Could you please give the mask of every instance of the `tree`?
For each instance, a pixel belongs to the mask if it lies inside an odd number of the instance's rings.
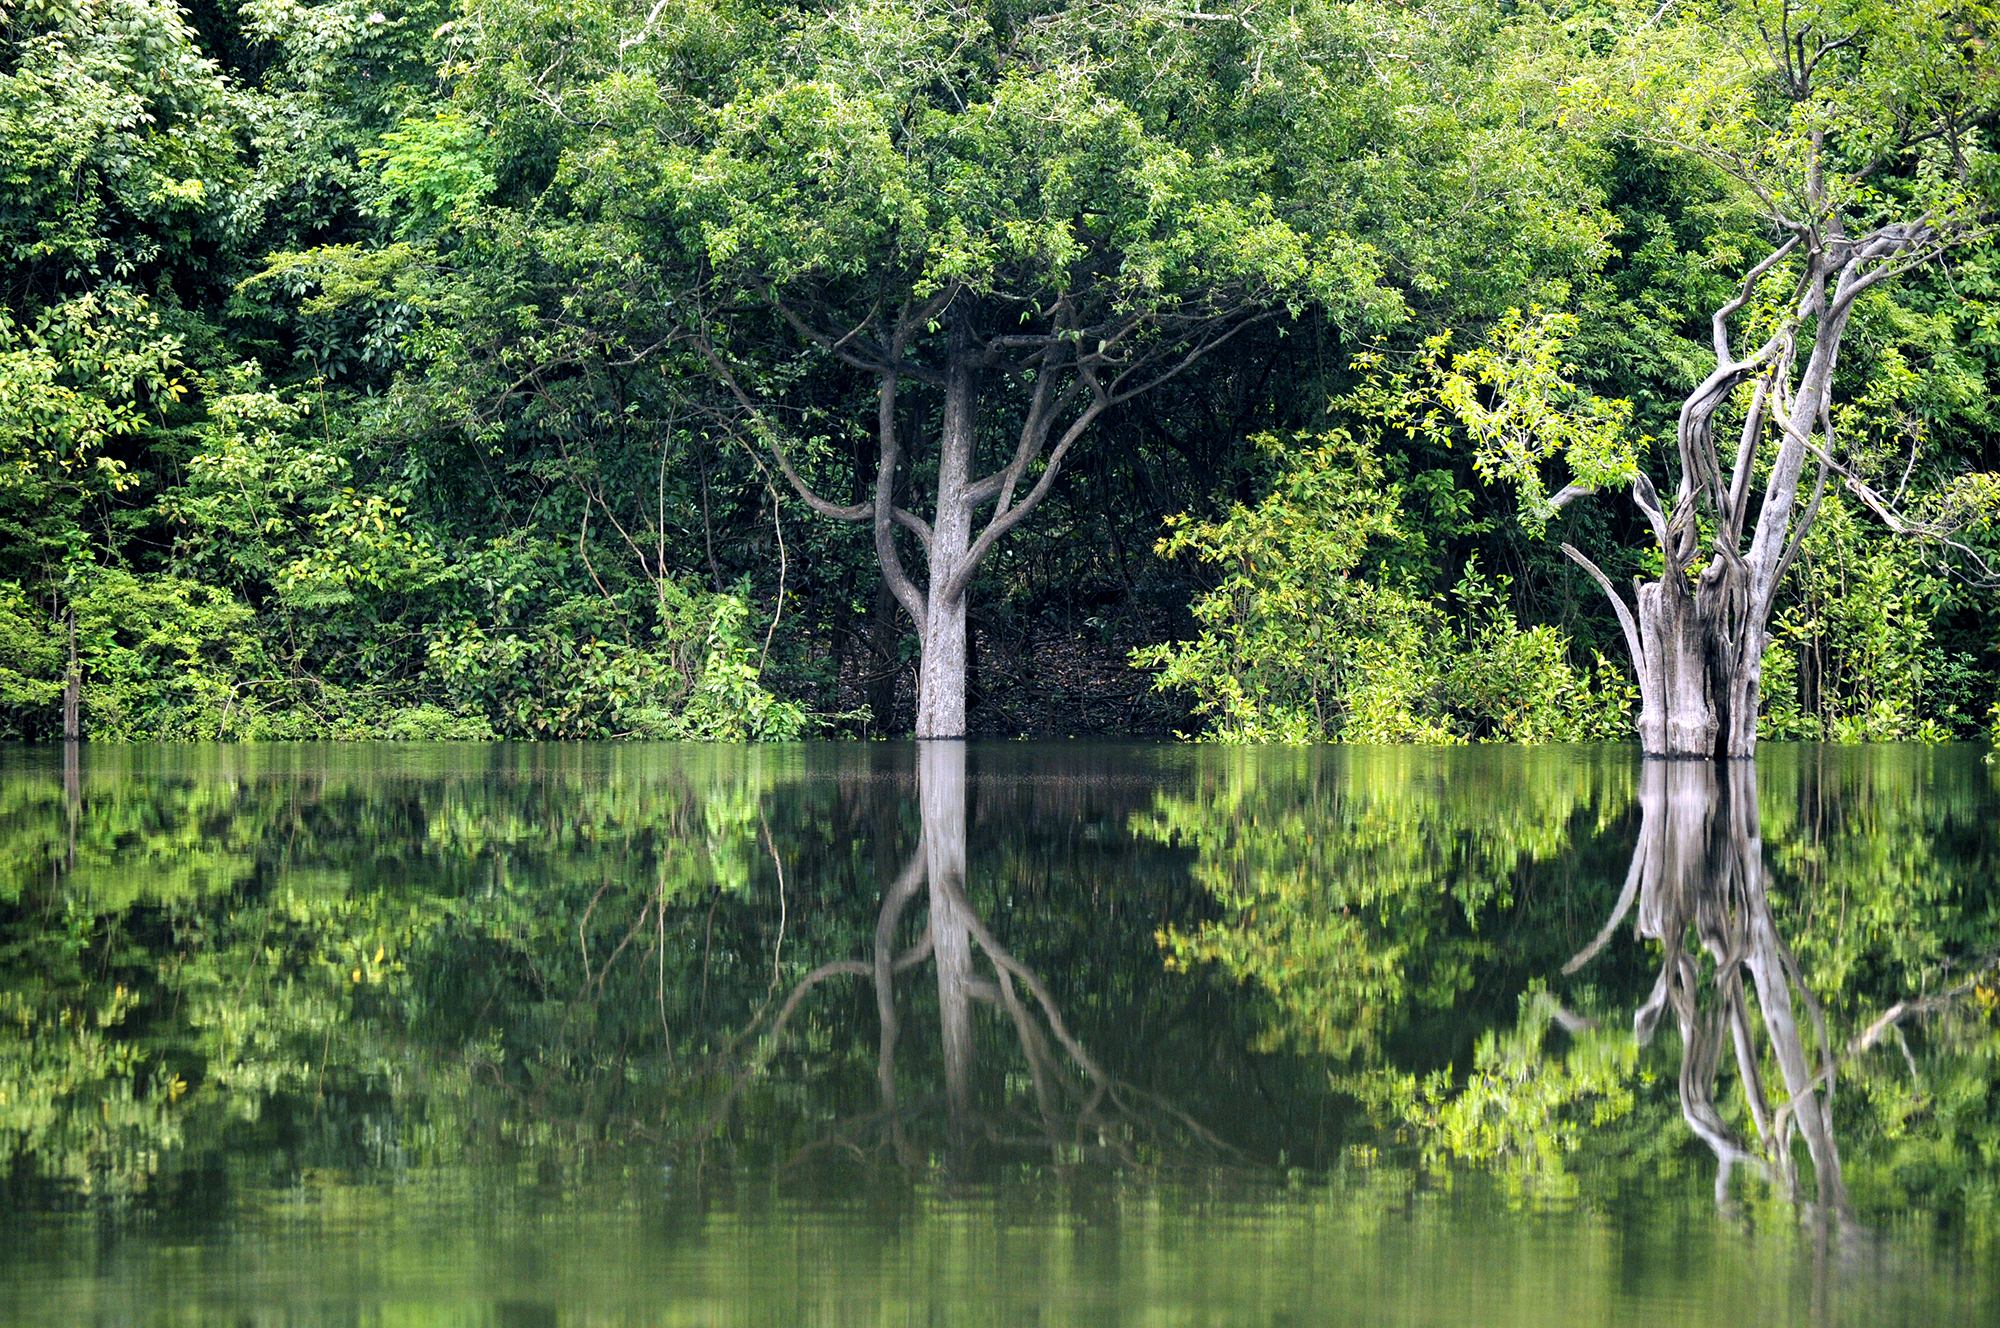
[[[652,60],[647,96],[633,94],[634,69],[623,70],[617,96],[642,111],[610,118],[590,150],[574,150],[565,171],[568,190],[632,228],[631,252],[666,252],[679,338],[727,395],[727,427],[757,437],[806,504],[825,517],[869,526],[884,578],[917,629],[922,653],[916,731],[923,738],[964,733],[968,589],[1001,541],[1044,501],[1073,448],[1105,413],[1170,381],[1253,325],[1312,300],[1352,316],[1396,304],[1378,285],[1379,259],[1366,246],[1298,224],[1256,138],[1210,107],[1170,104],[1149,74],[1168,51],[1242,79],[1241,31],[1225,39],[1195,10],[1052,9],[1001,23],[927,0],[841,5],[791,21],[754,13],[740,22],[761,26],[755,60],[696,117],[674,104],[675,42],[654,36],[661,10],[620,45],[628,66]],[[851,442],[858,428],[791,390],[804,372],[829,365],[859,377],[873,403],[869,491],[847,504],[825,497],[811,474],[830,437],[808,433],[824,420]],[[665,137],[662,107],[693,127],[656,157],[631,149],[635,139]],[[898,533],[921,549],[923,576],[910,572]],[[1131,42],[1131,26],[1143,24],[1156,40]],[[909,498],[928,485],[928,516]],[[1003,419],[1012,441],[991,446]]]
[[[1866,0],[1746,0],[1721,4],[1662,27],[1655,13],[1568,85],[1581,112],[1627,115],[1620,132],[1700,158],[1733,183],[1740,203],[1759,214],[1771,244],[1711,318],[1712,366],[1680,405],[1671,486],[1658,486],[1632,459],[1605,448],[1606,402],[1564,402],[1548,372],[1550,339],[1517,322],[1498,350],[1461,361],[1443,379],[1443,397],[1473,433],[1482,469],[1521,481],[1533,523],[1608,485],[1627,483],[1659,555],[1658,578],[1638,585],[1629,607],[1597,564],[1569,544],[1562,547],[1609,595],[1636,667],[1641,693],[1640,737],[1648,755],[1748,757],[1756,745],[1762,665],[1776,593],[1815,521],[1831,475],[1895,529],[1936,535],[1992,492],[1991,477],[1960,478],[1920,509],[1903,510],[1871,486],[1868,470],[1840,441],[1835,426],[1854,422],[1836,400],[1842,343],[1860,301],[1884,283],[1983,234],[1994,182],[1983,142],[1995,110],[1990,17],[1946,2],[1889,8]],[[1556,453],[1569,459],[1574,480],[1543,499],[1538,467]],[[1726,422],[1736,443],[1727,453],[1716,437]]]

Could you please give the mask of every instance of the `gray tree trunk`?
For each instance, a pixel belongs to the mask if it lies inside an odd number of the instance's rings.
[[[920,626],[921,651],[915,733],[919,739],[957,739],[966,734],[967,565],[971,541],[974,501],[971,493],[977,418],[977,379],[968,356],[954,356],[947,380],[940,442],[935,511],[928,557],[929,585]]]

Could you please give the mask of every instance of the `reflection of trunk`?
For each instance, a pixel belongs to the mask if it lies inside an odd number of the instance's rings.
[[[1662,965],[1652,993],[1635,1015],[1635,1033],[1643,1043],[1671,1007],[1683,1041],[1679,1090],[1684,1118],[1722,1162],[1717,1194],[1724,1192],[1730,1167],[1739,1160],[1769,1165],[1789,1192],[1797,1187],[1790,1151],[1793,1130],[1804,1136],[1822,1204],[1844,1209],[1846,1197],[1830,1116],[1834,1069],[1823,1023],[1817,1030],[1821,1064],[1815,1071],[1795,1014],[1795,994],[1820,1025],[1818,1010],[1775,926],[1766,893],[1754,766],[1749,762],[1648,761],[1641,782],[1642,828],[1628,877],[1610,923],[1564,970],[1573,972],[1595,954],[1636,901],[1638,934],[1662,944]],[[1715,1103],[1716,1079],[1725,1048],[1733,1052],[1743,1092],[1761,1147],[1762,1161],[1740,1143]],[[1746,972],[1788,1099],[1774,1110],[1766,1098],[1746,988]],[[1713,963],[1713,973],[1703,981],[1703,951]]]
[[[78,824],[80,817],[80,765],[78,745],[72,741],[63,745],[62,772],[67,822],[67,848],[64,863],[64,871],[74,871],[76,865]]]
[[[1143,1135],[1159,1155],[1191,1145],[1208,1154],[1227,1151],[1226,1145],[1170,1104],[1112,1078],[1072,1035],[1048,987],[992,934],[967,898],[967,751],[962,741],[936,740],[920,744],[918,767],[923,836],[912,858],[882,896],[870,963],[844,959],[820,965],[793,987],[761,1041],[774,1046],[805,996],[823,982],[842,976],[872,978],[880,1030],[876,1070],[881,1110],[865,1118],[871,1131],[880,1125],[879,1143],[906,1164],[917,1156],[905,1134],[906,1104],[895,1073],[902,1024],[893,987],[896,976],[929,959],[936,959],[948,1156],[961,1161],[977,1138],[1045,1148],[1058,1160],[1095,1154],[1130,1164],[1139,1158],[1132,1145]],[[1032,1113],[1001,1099],[998,1112],[983,1106],[974,1083],[973,1003],[991,1006],[1012,1028],[1027,1066]],[[902,917],[925,884],[929,919],[923,935],[900,955],[893,951]],[[710,1119],[715,1129],[766,1059],[747,1064]],[[822,1142],[848,1151],[865,1150],[842,1126]],[[738,1040],[750,1045],[752,1026]],[[1014,1132],[1025,1120],[1029,1134]]]
[[[936,962],[947,1101],[954,1138],[961,1133],[971,1108],[970,1069],[972,1060],[971,995],[974,985],[970,936],[962,903],[966,858],[965,748],[962,741],[934,740],[920,745],[920,794],[924,831],[923,853],[929,887],[930,932]]]
[[[965,340],[964,318],[951,318],[955,352],[946,380],[936,484],[937,504],[927,555],[930,583],[925,599],[915,732],[919,738],[962,738],[965,733],[967,610],[966,575],[972,538],[973,457],[976,440],[977,370],[957,348]]]

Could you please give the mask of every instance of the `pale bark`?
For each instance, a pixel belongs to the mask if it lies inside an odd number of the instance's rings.
[[[1660,579],[1636,586],[1631,608],[1595,565],[1567,545],[1564,550],[1590,573],[1616,605],[1642,690],[1640,735],[1649,756],[1746,758],[1755,750],[1763,653],[1777,590],[1815,520],[1830,473],[1899,529],[1873,490],[1836,460],[1831,396],[1843,340],[1856,301],[1870,288],[1985,232],[1971,211],[1914,212],[1900,220],[1856,219],[1885,201],[1869,182],[1881,171],[1908,169],[1919,150],[1943,150],[1942,166],[1966,180],[1965,108],[1952,93],[1922,92],[1886,134],[1845,121],[1846,110],[1823,100],[1814,83],[1828,58],[1856,51],[1860,33],[1819,30],[1780,0],[1772,23],[1758,22],[1774,85],[1814,126],[1796,140],[1739,148],[1723,137],[1669,130],[1665,143],[1703,158],[1741,183],[1781,242],[1748,272],[1734,295],[1711,315],[1713,369],[1682,401],[1677,428],[1678,477],[1670,504],[1643,473],[1632,482],[1632,499],[1650,525],[1664,568]],[[1732,321],[1754,306],[1767,280],[1780,275],[1793,282],[1767,338],[1750,353],[1738,355]],[[1740,411],[1728,455],[1717,445],[1716,423]],[[1571,484],[1554,500],[1557,508],[1592,490]],[[1773,177],[1774,163],[1788,161],[1789,180]],[[1815,472],[1803,504],[1801,490],[1808,464]]]
[[[1642,473],[1633,482],[1631,499],[1650,524],[1665,570],[1657,580],[1635,583],[1631,607],[1598,567],[1570,545],[1562,547],[1609,595],[1625,633],[1642,697],[1638,731],[1648,756],[1748,758],[1756,748],[1763,657],[1778,587],[1815,519],[1832,462],[1832,384],[1853,302],[1876,283],[1937,252],[1943,238],[1925,222],[1882,226],[1856,241],[1803,226],[1747,275],[1736,296],[1712,316],[1715,368],[1683,402],[1677,432],[1680,479],[1670,506]],[[1754,353],[1737,358],[1728,325],[1786,259],[1795,257],[1798,272],[1783,324]],[[1730,461],[1725,461],[1715,438],[1716,420],[1747,388],[1749,397]],[[1755,483],[1757,464],[1772,432],[1777,436],[1760,489]],[[1800,486],[1808,463],[1817,462],[1810,498],[1800,507]],[[1570,485],[1555,500],[1559,507],[1591,490]]]
[[[929,585],[921,621],[921,652],[915,734],[920,738],[957,738],[965,736],[967,593],[959,574],[966,568],[972,536],[973,505],[970,493],[976,441],[978,383],[961,318],[953,320],[951,368],[947,376],[938,451],[937,501],[928,548]]]
[[[870,525],[882,579],[917,631],[920,650],[915,734],[923,740],[965,736],[968,601],[971,585],[997,546],[1052,490],[1070,451],[1104,412],[1174,378],[1274,311],[1265,298],[1240,290],[1211,291],[1142,311],[1122,307],[1118,289],[1084,272],[1078,279],[1095,288],[1038,301],[976,293],[951,284],[927,301],[871,311],[854,327],[836,327],[807,299],[767,288],[760,291],[767,304],[803,339],[841,363],[877,379],[877,474],[872,498],[841,505],[823,498],[793,464],[778,428],[703,326],[695,347],[769,445],[780,470],[810,509],[831,519]],[[929,520],[897,504],[898,474],[907,475],[920,439],[904,437],[925,417],[925,398],[910,399],[910,386],[942,396],[934,502]],[[978,477],[981,399],[1000,382],[1026,391],[1019,432],[1004,465]],[[921,582],[906,568],[898,533],[915,540],[927,565]],[[942,325],[942,354],[932,340],[926,362],[917,345]]]

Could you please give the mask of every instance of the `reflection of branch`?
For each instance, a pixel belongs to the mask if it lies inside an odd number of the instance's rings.
[[[828,962],[811,971],[794,986],[765,1036],[766,1043],[773,1047],[804,997],[821,982],[840,976],[868,977],[874,974],[873,966],[854,960]],[[711,1113],[701,1132],[704,1137],[712,1136],[749,1082],[768,1058],[753,1056],[740,1073],[729,1091]],[[895,971],[901,971],[922,961],[930,953],[928,938],[892,964]],[[754,1030],[763,1015],[761,1009],[736,1040],[738,1044]]]
[[[1069,1032],[1052,995],[1041,979],[998,942],[960,894],[955,889],[967,927],[997,970],[1005,997],[1012,1001],[1010,977],[1018,977],[1034,997],[1056,1039],[1088,1077],[1097,1095],[1107,1096],[1120,1111],[1136,1118],[1138,1114],[1125,1100],[1127,1096],[1144,1102],[1166,1113],[1203,1144],[1232,1153],[1233,1148],[1168,1101],[1108,1075]],[[1077,1123],[1094,1114],[1095,1095]],[[1024,1039],[1024,1052],[1032,1056]]]
[[[1129,1165],[1141,1160],[1131,1145],[1141,1135],[1158,1138],[1176,1129],[1209,1150],[1234,1153],[1232,1148],[1173,1104],[1110,1075],[1073,1035],[1048,985],[1004,946],[978,917],[955,879],[962,871],[962,827],[928,827],[902,874],[884,892],[877,916],[872,960],[840,960],[820,965],[791,988],[768,1027],[758,1035],[770,1002],[752,1018],[735,1042],[758,1036],[762,1047],[740,1070],[702,1128],[703,1137],[713,1137],[753,1078],[764,1068],[802,1002],[818,985],[841,976],[873,979],[880,1033],[877,1066],[879,1109],[840,1122],[788,1160],[787,1170],[816,1153],[835,1150],[865,1161],[871,1153],[863,1141],[871,1135],[907,1166],[918,1160],[902,1133],[909,1111],[941,1100],[951,1110],[955,1129],[976,1125],[990,1142],[1005,1145],[1033,1142],[1060,1160],[1068,1150],[1104,1152]],[[906,1105],[899,1097],[894,1064],[902,1025],[893,988],[894,976],[935,957],[941,927],[971,940],[991,965],[991,980],[960,967],[953,990],[997,1008],[1011,1023],[1027,1066],[1040,1127],[1037,1139],[1023,1139],[953,1095]],[[891,960],[894,935],[918,888],[932,875],[931,917],[917,942]],[[957,863],[949,849],[954,838],[961,846]],[[948,815],[951,797],[938,799]],[[934,864],[933,849],[945,850]]]
[[[1563,966],[1561,971],[1565,976],[1573,974],[1591,960],[1603,948],[1637,898],[1647,856],[1644,852],[1635,852],[1623,887],[1609,919],[1596,937]]]
[[[1895,1003],[1874,1020],[1862,1033],[1850,1041],[1845,1051],[1846,1056],[1851,1057],[1871,1049],[1888,1030],[1898,1027],[1905,1018],[1939,1011],[1971,994],[1980,987],[1985,976],[2000,968],[2000,955],[1989,955],[1974,967],[1971,979],[1934,996]]]
[[[763,813],[760,808],[759,820],[765,844],[776,873],[780,911],[779,927],[773,954],[773,968],[770,990],[775,992],[781,980],[781,955],[788,918],[787,892],[783,866]]]

